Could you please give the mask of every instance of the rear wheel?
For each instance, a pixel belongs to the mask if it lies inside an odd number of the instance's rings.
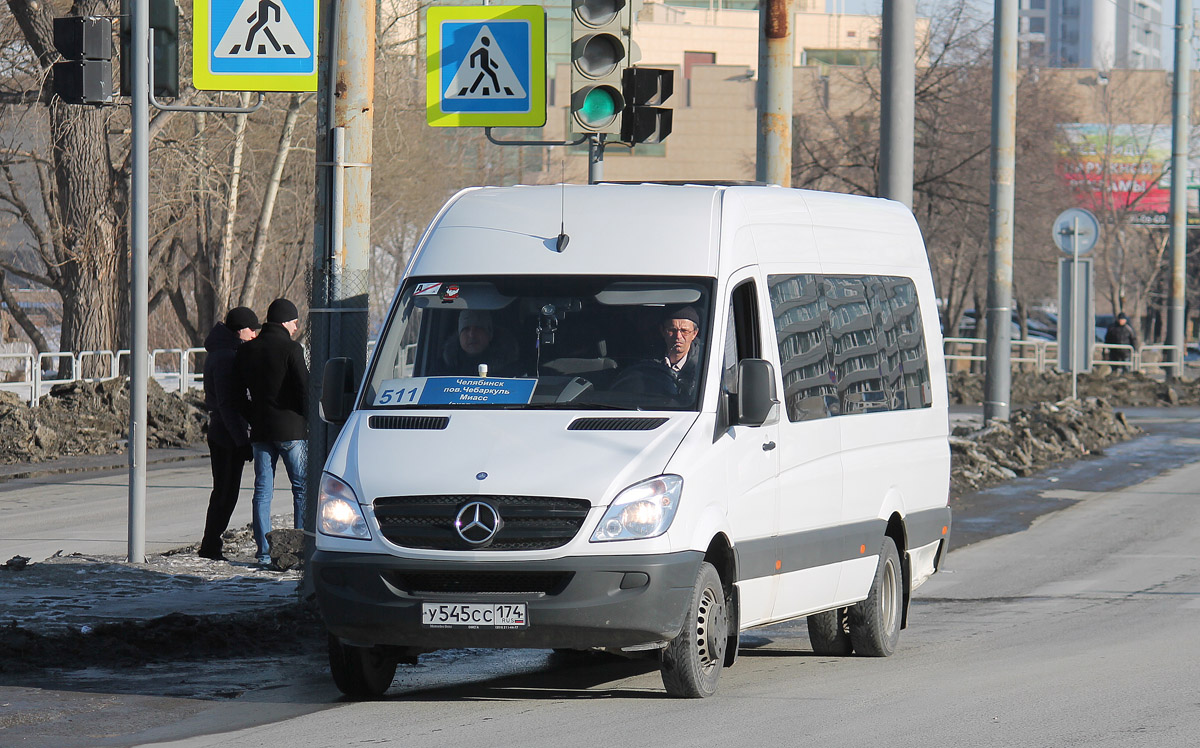
[[[396,660],[378,647],[357,647],[344,644],[331,634],[328,639],[328,645],[330,668],[334,682],[341,692],[352,699],[370,699],[379,697],[387,691],[394,677],[397,665]]]
[[[701,564],[693,590],[691,603],[681,633],[663,650],[661,667],[663,683],[669,695],[685,698],[702,698],[714,695],[723,665],[728,638],[728,613],[725,603],[725,595],[719,575],[712,565],[706,562]]]
[[[899,638],[903,600],[903,576],[898,552],[894,542],[890,537],[885,537],[880,552],[876,574],[868,597],[849,609],[849,630],[854,650],[858,655],[880,657],[893,655]]]
[[[844,607],[807,616],[807,624],[810,642],[815,654],[828,656],[848,656],[853,650],[848,620],[849,608]]]

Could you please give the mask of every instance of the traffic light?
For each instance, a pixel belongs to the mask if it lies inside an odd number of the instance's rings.
[[[572,57],[571,88],[572,131],[582,133],[619,133],[624,102],[621,82],[623,72],[633,61],[633,45],[631,39],[632,16],[631,0],[573,0],[571,53]]]
[[[179,41],[178,30],[178,8],[173,0],[149,0],[149,24],[152,32],[150,49],[153,68],[154,94],[158,97],[177,97],[179,93],[178,54]],[[127,96],[131,94],[131,64],[132,58],[130,26],[131,20],[128,0],[121,0],[120,47],[121,94]]]
[[[112,68],[111,21],[106,18],[78,17],[59,17],[53,19],[53,36],[55,47],[66,60],[53,64],[53,90],[64,102],[74,104],[101,104],[110,102],[112,97]]]
[[[621,118],[621,140],[632,145],[639,143],[658,143],[665,139],[672,131],[673,114],[671,109],[661,106],[672,95],[674,70],[668,69],[629,67],[623,73],[623,93],[626,106]]]

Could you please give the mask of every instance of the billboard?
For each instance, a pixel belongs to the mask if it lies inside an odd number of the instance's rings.
[[[1076,197],[1075,204],[1099,214],[1124,213],[1128,222],[1165,225],[1168,221],[1171,185],[1171,127],[1167,125],[1114,125],[1070,123],[1059,125],[1057,175]],[[1200,162],[1192,157],[1189,161],[1188,190],[1188,214],[1197,214],[1197,191],[1200,187]]]

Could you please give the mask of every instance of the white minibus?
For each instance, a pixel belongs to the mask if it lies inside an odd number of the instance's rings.
[[[345,359],[331,360],[323,373],[322,416],[342,428],[323,469],[310,571],[329,638],[331,673],[340,690],[354,698],[376,697],[390,686],[397,665],[430,650],[466,647],[600,650],[659,659],[667,694],[702,698],[715,692],[722,668],[735,664],[741,631],[806,616],[812,648],[821,654],[891,655],[907,620],[911,592],[937,570],[947,548],[950,523],[947,393],[934,291],[923,241],[911,211],[887,200],[755,185],[601,184],[472,188],[455,195],[433,220],[407,266],[365,374]]]

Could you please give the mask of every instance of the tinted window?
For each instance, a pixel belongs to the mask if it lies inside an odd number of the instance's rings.
[[[835,415],[929,407],[932,403],[929,368],[915,285],[911,279],[888,276],[824,276],[807,274],[770,276],[768,282],[779,349],[786,407],[790,421],[803,421]]]
[[[842,415],[890,409],[884,390],[881,363],[882,359],[877,340],[877,333],[862,277],[827,276],[824,281],[829,309],[830,330],[834,367],[837,378],[837,392]]]
[[[907,407],[904,388],[902,360],[899,345],[899,331],[895,323],[889,299],[889,289],[898,283],[905,282],[904,279],[874,276],[864,277],[864,283],[875,329],[877,333],[877,340],[881,361],[881,371],[885,396],[890,410],[899,410]]]
[[[778,343],[784,390],[784,400],[790,421],[804,421],[836,415],[839,410],[835,380],[828,342],[829,312],[817,275],[806,274],[791,276],[769,276],[768,283]]]
[[[898,342],[903,370],[904,394],[906,407],[911,408],[931,407],[932,403],[932,392],[928,359],[916,289],[912,281],[905,278],[889,278],[889,299],[898,334]]]

